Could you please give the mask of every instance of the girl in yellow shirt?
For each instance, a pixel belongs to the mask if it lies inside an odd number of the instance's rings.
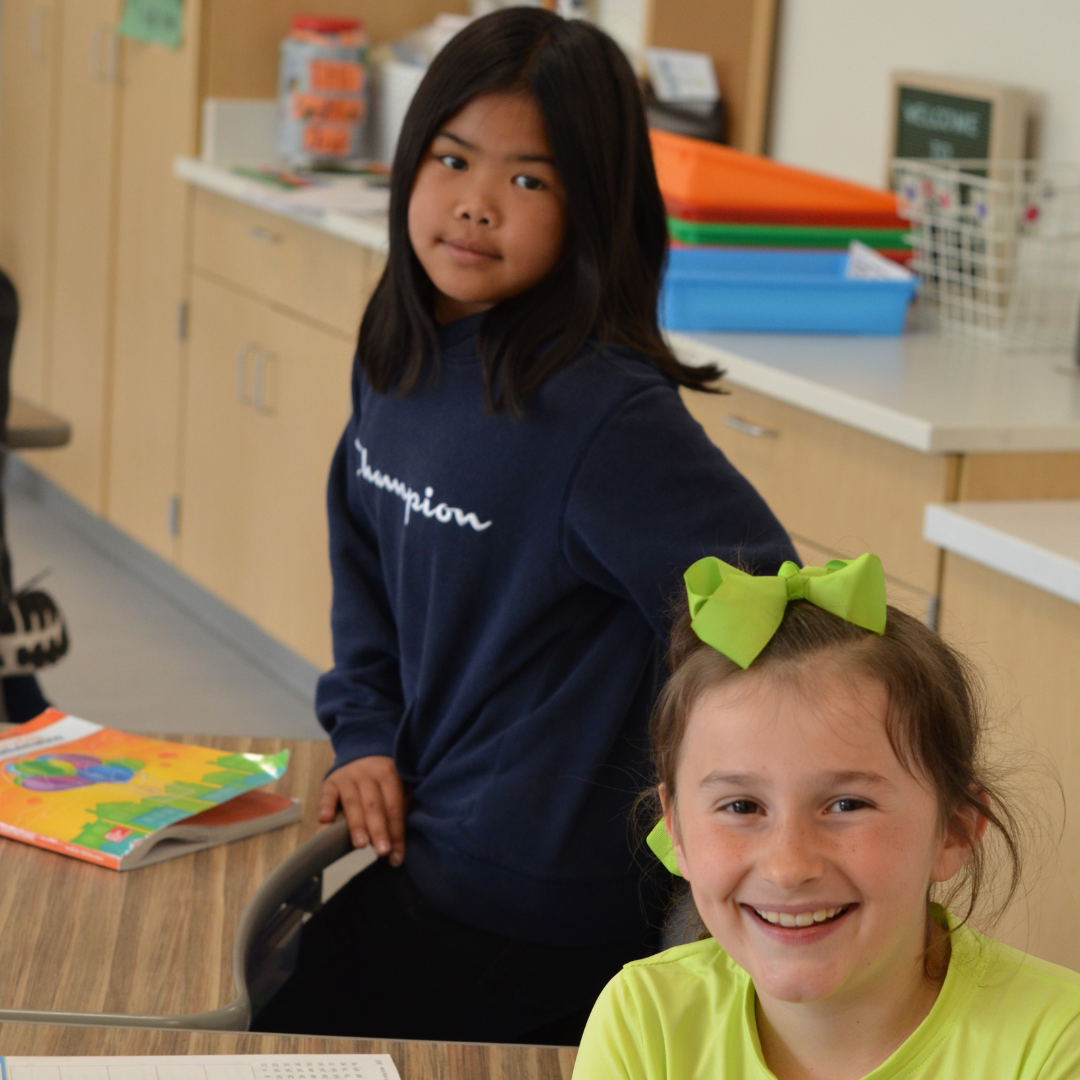
[[[1080,975],[995,943],[965,925],[990,885],[1000,885],[999,908],[1009,902],[1020,877],[1015,818],[984,769],[980,707],[966,662],[923,623],[887,605],[881,562],[868,555],[816,568],[786,563],[777,577],[752,578],[712,557],[695,563],[685,575],[690,606],[672,636],[670,681],[657,705],[652,731],[662,817],[648,842],[670,871],[686,878],[703,927],[701,939],[626,966],[608,985],[591,1013],[575,1068],[575,1080],[925,1080],[1062,1080],[1080,1077]],[[1008,867],[991,867],[988,844],[993,838]]]

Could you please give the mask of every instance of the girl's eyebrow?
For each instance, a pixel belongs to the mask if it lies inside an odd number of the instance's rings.
[[[760,777],[756,774],[743,772],[727,773],[721,773],[713,771],[706,775],[701,782],[700,787],[721,786],[750,786],[760,781]]]
[[[851,783],[864,783],[879,786],[890,786],[890,781],[880,774],[871,771],[857,770],[847,770],[824,774],[821,778],[827,786],[840,785]],[[757,774],[745,772],[722,773],[714,771],[706,775],[700,783],[700,787],[725,786],[750,786],[761,781],[761,777]]]
[[[478,148],[475,145],[460,137],[446,130],[443,130],[436,133],[436,138],[446,138],[469,150],[475,150]]]
[[[538,154],[509,154],[503,159],[509,162],[544,163],[555,167],[555,162],[552,156]],[[478,147],[464,139],[448,131],[444,130],[436,133],[436,138],[444,138],[456,143],[466,150],[477,151]]]

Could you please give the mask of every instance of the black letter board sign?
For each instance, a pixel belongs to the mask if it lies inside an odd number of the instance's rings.
[[[915,158],[1020,159],[1028,155],[1028,126],[1033,103],[1024,91],[996,84],[911,72],[895,72],[893,76],[890,157]]]

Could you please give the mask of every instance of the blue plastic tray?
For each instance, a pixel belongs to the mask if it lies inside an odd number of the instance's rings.
[[[917,288],[917,281],[848,280],[844,277],[847,253],[729,249],[674,248],[669,251],[669,262],[660,299],[661,325],[672,330],[790,332],[883,335],[897,335],[903,331],[907,310]]]

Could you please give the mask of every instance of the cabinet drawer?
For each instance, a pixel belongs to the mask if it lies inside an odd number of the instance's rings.
[[[848,557],[869,550],[879,555],[889,576],[929,595],[938,595],[939,550],[921,538],[924,504],[949,499],[956,469],[956,458],[920,453],[736,386],[725,396],[683,391],[684,402],[709,436],[764,497],[789,532],[829,552]]]
[[[199,189],[195,198],[193,263],[195,267],[354,338],[363,309],[380,275],[386,258],[380,254],[281,217]]]

